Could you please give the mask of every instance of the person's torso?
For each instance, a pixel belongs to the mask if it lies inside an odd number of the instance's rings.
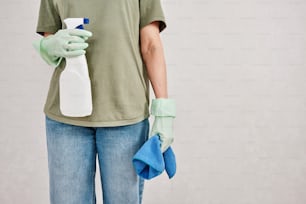
[[[89,18],[89,25],[84,25],[84,29],[91,31],[94,35],[87,40],[89,46],[86,50],[86,55],[92,87],[93,103],[93,114],[88,117],[77,119],[87,121],[116,121],[125,120],[130,118],[148,114],[147,108],[149,103],[149,85],[146,71],[141,56],[139,44],[139,0],[54,0],[54,4],[62,22],[62,29],[67,28],[64,24],[64,19],[69,18]],[[51,84],[46,109],[55,111],[58,107],[58,104],[54,105],[54,103],[58,103],[58,97],[57,86]],[[53,84],[58,83],[60,73],[53,75]],[[55,72],[61,72],[64,68],[65,62],[64,60]]]

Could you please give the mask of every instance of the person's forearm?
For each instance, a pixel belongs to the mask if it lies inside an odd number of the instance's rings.
[[[165,59],[162,44],[160,39],[158,39],[158,40],[154,42],[154,45],[151,43],[146,50],[142,52],[143,59],[145,63],[147,70],[149,79],[151,83],[156,98],[168,98],[167,87],[167,76]]]

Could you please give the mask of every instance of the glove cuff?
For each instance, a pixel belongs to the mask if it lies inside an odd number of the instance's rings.
[[[63,58],[61,57],[54,56],[50,56],[47,51],[43,46],[43,41],[47,39],[48,38],[54,37],[51,35],[46,37],[45,37],[40,40],[40,54],[41,56],[47,63],[48,64],[55,68],[56,67],[59,65]]]
[[[152,100],[151,109],[151,114],[155,116],[173,117],[177,116],[176,115],[176,105],[174,99],[162,98],[157,98],[159,99],[154,99]]]
[[[35,48],[35,49],[40,55],[45,62],[49,65],[55,68],[56,67],[59,65],[62,60],[62,57],[53,57],[49,56],[45,50],[42,45],[42,43],[44,39],[45,38],[40,38],[42,39],[37,40],[32,43],[34,48]]]

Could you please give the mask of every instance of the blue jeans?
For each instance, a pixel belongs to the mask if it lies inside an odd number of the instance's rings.
[[[96,204],[95,183],[96,161],[97,154],[99,163],[104,204],[141,204],[144,181],[135,172],[132,162],[132,158],[137,151],[148,138],[149,130],[149,122],[148,118],[135,124],[123,126],[111,127],[88,127],[76,126],[62,123],[51,119],[46,116],[46,128],[49,175],[50,200],[51,204]]]

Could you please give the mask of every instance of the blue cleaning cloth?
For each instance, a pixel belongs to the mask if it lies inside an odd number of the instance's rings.
[[[141,177],[145,179],[151,179],[161,174],[165,169],[170,179],[175,175],[176,171],[176,162],[174,152],[170,146],[163,154],[160,147],[161,143],[158,135],[154,135],[142,146],[134,156],[132,161],[137,174]]]

